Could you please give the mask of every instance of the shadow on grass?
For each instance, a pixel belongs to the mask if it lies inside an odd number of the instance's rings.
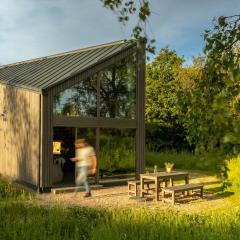
[[[214,200],[224,198],[226,198],[234,195],[234,192],[228,191],[225,190],[223,186],[219,186],[211,188],[210,188],[206,190],[207,193],[211,195],[212,196],[207,199],[209,200]]]
[[[180,213],[170,209],[154,211],[149,211],[149,209],[137,209],[123,210],[121,209],[113,212],[111,216],[97,226],[94,230],[92,238],[94,240],[100,240],[105,239],[112,240],[125,240],[123,239],[134,240],[136,239],[141,240],[154,240],[158,239],[167,240],[186,240],[219,239],[226,239],[237,240],[240,232],[238,211],[232,212],[229,217],[229,214],[214,212],[215,213],[196,214]]]

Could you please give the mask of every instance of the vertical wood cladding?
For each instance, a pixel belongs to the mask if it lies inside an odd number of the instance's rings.
[[[38,167],[40,155],[39,141],[40,127],[40,94],[38,93],[6,85],[0,84],[0,115],[3,114],[0,118],[0,174],[37,186],[38,182]]]
[[[138,47],[137,54],[137,104],[136,109],[137,111],[136,116],[137,120],[136,139],[136,168],[137,178],[139,178],[139,173],[143,173],[145,165],[145,45],[141,43]]]

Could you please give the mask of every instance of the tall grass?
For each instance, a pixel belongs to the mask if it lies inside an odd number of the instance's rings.
[[[0,176],[0,201],[7,200],[29,200],[34,199],[35,196],[34,195],[19,188],[14,187],[11,183],[8,182],[8,180],[4,179]]]
[[[90,208],[53,206],[45,206],[35,205],[35,202],[30,203],[21,201],[14,201],[19,199],[26,200],[32,199],[32,195],[17,189],[5,181],[0,180],[0,240],[60,240],[87,240],[85,239],[94,240],[126,240],[186,240],[240,240],[240,207],[229,208],[223,208],[222,210],[193,213],[181,212],[167,207],[164,209],[139,208],[141,207],[102,210]],[[168,152],[161,154],[150,154],[150,161],[149,165],[159,164],[159,159],[161,159],[160,163],[167,161],[171,161],[175,163],[177,168],[193,168],[197,167],[196,163],[200,159],[195,155],[184,153],[179,154]],[[208,155],[211,162],[210,166],[214,165],[215,159]]]
[[[133,209],[129,210],[118,210],[113,212],[110,218],[105,219],[105,221],[96,228],[93,234],[93,239],[98,240],[107,239],[122,240],[126,239],[131,240],[153,240],[157,239],[166,240],[205,240],[203,239],[212,240],[239,240],[240,232],[240,210],[231,210],[228,212],[223,212],[203,214],[188,214],[170,210],[162,211],[164,210],[157,210],[154,212],[148,209]]]
[[[87,239],[100,240],[104,239],[109,240],[122,240],[126,239],[133,240],[153,240],[157,239],[166,240],[205,240],[239,240],[240,232],[240,207],[236,207],[232,209],[226,208],[219,211],[199,213],[192,213],[180,212],[166,207],[166,209],[133,208],[105,210],[101,209],[74,207],[65,208],[61,206],[43,206],[26,203],[22,201],[13,201],[12,195],[8,195],[9,187],[7,193],[0,203],[0,239],[7,240],[7,239],[16,240],[77,240],[85,240]],[[15,193],[16,200],[20,196]],[[2,186],[7,183],[2,182]],[[11,186],[11,190],[16,191]]]
[[[146,166],[151,167],[155,165],[159,166],[160,168],[164,168],[164,162],[173,162],[174,164],[174,168],[183,169],[202,170],[215,172],[219,170],[224,162],[225,156],[219,152],[215,152],[203,154],[196,154],[189,152],[162,151],[164,152],[146,152]]]
[[[109,240],[122,240],[126,239],[133,240],[153,240],[157,239],[166,240],[216,240],[239,240],[240,232],[240,208],[236,208],[228,211],[224,210],[216,212],[198,213],[191,214],[180,212],[172,209],[157,209],[157,210],[142,208],[105,210],[81,208],[79,207],[70,208],[56,207],[36,206],[26,205],[22,203],[7,203],[2,202],[0,205],[0,239],[9,239],[26,240],[30,239],[43,240],[87,239],[100,240],[104,239]]]
[[[0,239],[5,240],[9,239],[14,240],[60,240],[68,240],[72,239],[81,240],[89,239],[97,224],[102,213],[99,211],[84,208],[72,208],[66,209],[62,207],[52,207],[28,206],[22,203],[2,203],[0,205]]]

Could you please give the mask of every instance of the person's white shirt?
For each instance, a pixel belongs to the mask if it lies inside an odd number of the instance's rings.
[[[91,164],[90,158],[91,156],[95,156],[95,152],[92,146],[87,146],[85,147],[76,149],[76,155],[74,155],[78,158],[80,158],[80,160],[76,161],[76,167],[91,166],[92,162]]]

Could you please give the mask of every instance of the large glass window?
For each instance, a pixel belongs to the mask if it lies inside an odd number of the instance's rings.
[[[100,116],[107,118],[126,118],[133,119],[135,118],[136,98],[136,68],[134,58],[135,57],[131,56],[122,60],[116,64],[100,73],[101,84],[100,95]]]
[[[100,132],[100,170],[105,171],[109,171],[114,173],[121,172],[131,172],[135,170],[135,148],[136,144],[135,137],[135,129],[101,129]]]
[[[57,95],[55,96],[54,101],[54,115],[76,116],[85,116],[96,117],[97,113],[97,107],[96,103],[97,101],[96,97],[97,93],[97,76],[95,75],[92,77],[87,79],[80,82],[72,87],[61,92]]]
[[[93,147],[95,148],[96,142],[96,129],[92,128],[78,128],[77,131],[77,138],[84,139],[86,140],[88,144],[89,144]]]
[[[104,70],[97,73],[90,78],[82,81],[72,87],[61,92],[54,97],[54,115],[74,116],[87,117],[85,116],[93,117],[97,117],[97,81],[100,81],[100,100],[99,98],[100,105],[99,107],[100,117],[107,118],[123,118],[134,119],[136,111],[136,71],[135,56],[129,56]]]

